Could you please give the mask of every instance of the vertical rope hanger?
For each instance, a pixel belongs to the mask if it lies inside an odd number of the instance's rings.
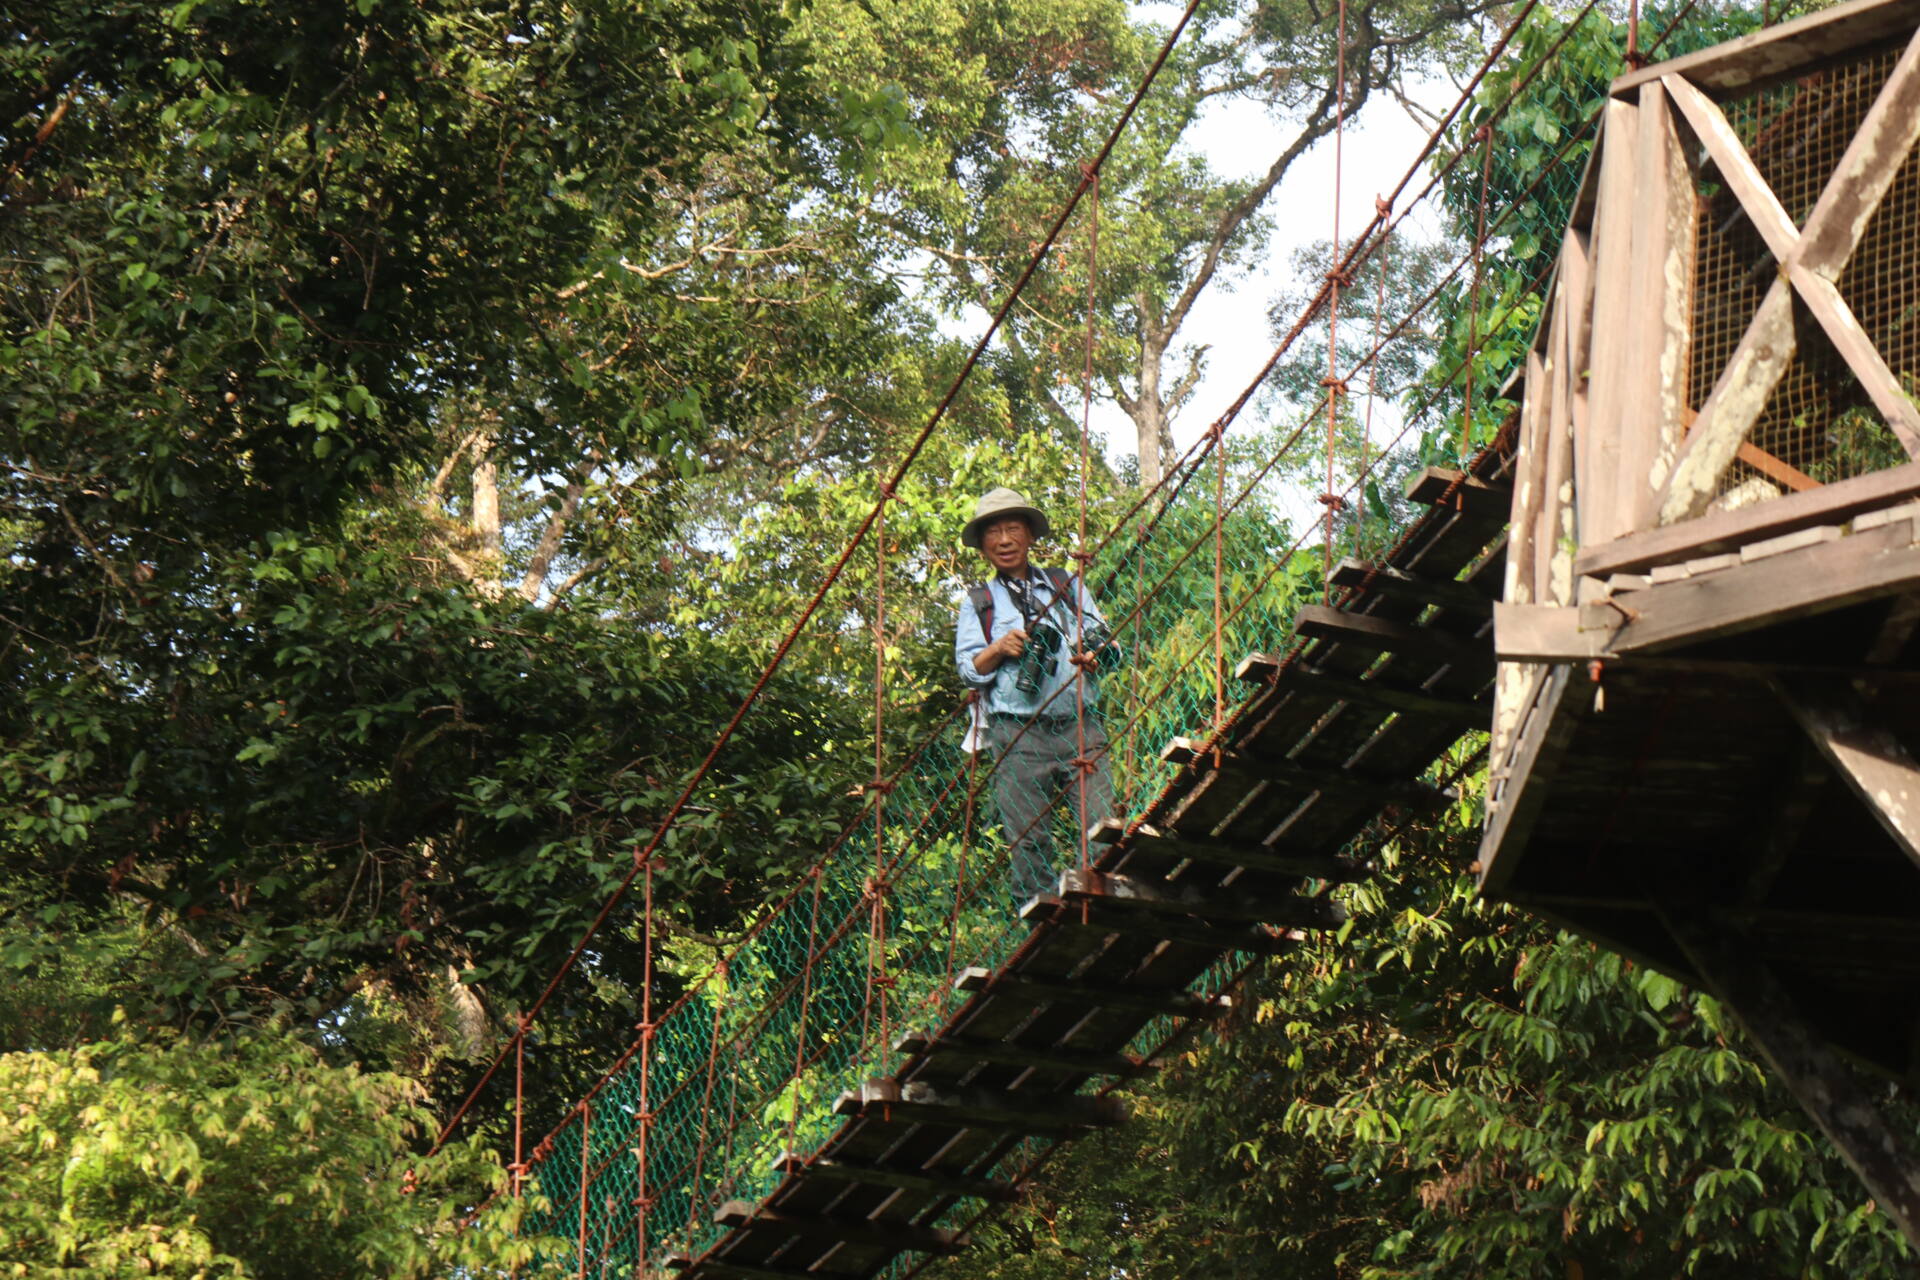
[[[1337,21],[1335,131],[1331,250],[1334,264],[1324,277],[1328,283],[1329,308],[1328,371],[1322,382],[1325,392],[1327,415],[1325,454],[1325,486],[1319,500],[1323,507],[1323,598],[1330,604],[1333,593],[1332,575],[1335,516],[1344,504],[1335,487],[1335,460],[1339,407],[1347,386],[1340,376],[1338,342],[1339,308],[1342,285],[1349,282],[1340,265],[1342,261],[1340,204],[1343,185],[1344,111],[1346,92],[1346,0],[1339,0]]]
[[[1078,518],[1075,549],[1075,642],[1078,651],[1072,656],[1075,667],[1076,779],[1076,825],[1078,829],[1078,866],[1083,872],[1089,865],[1087,790],[1088,778],[1096,765],[1088,756],[1085,726],[1086,709],[1085,688],[1089,668],[1099,660],[1085,645],[1086,578],[1093,556],[1087,545],[1087,475],[1090,459],[1090,422],[1096,327],[1096,297],[1101,188],[1099,171],[1088,163],[1082,169],[1091,182],[1086,314],[1083,375],[1083,409],[1080,439]],[[1088,909],[1083,901],[1083,916]]]
[[[862,1017],[862,1054],[870,1042],[871,1015],[877,992],[879,1041],[875,1056],[876,1063],[883,1059],[888,1038],[888,989],[893,983],[886,970],[886,916],[885,815],[887,794],[892,788],[885,771],[884,739],[886,671],[886,576],[887,554],[886,513],[895,493],[892,482],[883,479],[877,507],[875,609],[873,628],[875,657],[874,696],[874,774],[870,786],[874,794],[874,865],[867,889],[870,902],[869,940],[865,1005]]]
[[[652,994],[654,922],[653,863],[651,858],[643,860],[643,961],[640,1066],[640,1079],[637,1141],[634,1150],[637,1173],[636,1193],[634,1198],[636,1246],[635,1275],[643,1280],[648,1275],[647,1252],[647,1216],[652,1206],[647,1185],[648,1142],[654,1118],[650,1106],[650,1080],[652,1072],[652,1050],[656,1028],[653,1016]]]
[[[1375,404],[1378,392],[1378,374],[1381,351],[1381,329],[1385,306],[1385,289],[1390,259],[1392,226],[1390,202],[1376,194],[1376,216],[1383,229],[1377,246],[1380,254],[1376,267],[1377,287],[1372,338],[1368,359],[1367,403],[1362,427],[1357,474],[1365,476],[1370,468],[1368,455]],[[1355,499],[1355,544],[1359,548],[1364,533],[1367,508],[1366,496],[1363,492]]]
[[[1471,455],[1472,443],[1474,387],[1476,371],[1475,366],[1480,340],[1478,328],[1484,270],[1484,245],[1486,237],[1486,216],[1491,160],[1491,123],[1483,123],[1473,137],[1482,144],[1482,161],[1473,250],[1474,273],[1469,314],[1468,346],[1464,372],[1464,392],[1459,454],[1463,462]]]

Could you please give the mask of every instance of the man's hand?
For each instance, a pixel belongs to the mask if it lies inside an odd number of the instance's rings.
[[[976,671],[983,675],[993,672],[1005,661],[1018,658],[1023,653],[1029,637],[1027,631],[1016,627],[994,641],[973,658],[973,663]]]

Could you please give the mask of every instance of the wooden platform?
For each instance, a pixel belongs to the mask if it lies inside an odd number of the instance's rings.
[[[1515,475],[1514,553],[1495,626],[1499,663],[1482,889],[1718,996],[1907,1236],[1920,1245],[1920,1152],[1884,1118],[1858,1067],[1920,1082],[1920,552],[1920,421],[1911,390],[1920,361],[1920,269],[1920,0],[1860,0],[1617,80],[1529,362]]]
[[[1491,450],[1465,476],[1431,472],[1414,489],[1432,507],[1382,566],[1342,565],[1340,607],[1311,609],[1302,620],[1302,641],[1284,659],[1253,655],[1238,670],[1252,691],[1218,742],[1175,741],[1167,753],[1188,766],[1139,823],[1103,823],[1092,868],[1062,875],[1058,893],[1033,900],[1022,913],[1033,931],[998,972],[968,971],[957,984],[971,995],[945,1023],[903,1037],[904,1068],[841,1097],[842,1128],[818,1153],[782,1161],[785,1179],[762,1203],[731,1202],[718,1215],[728,1234],[699,1257],[669,1260],[689,1280],[747,1277],[875,1277],[903,1253],[943,1254],[966,1246],[965,1223],[1020,1191],[1013,1178],[1035,1148],[1124,1120],[1122,1108],[1100,1086],[1150,1069],[1125,1052],[1157,1018],[1167,1030],[1220,1017],[1232,996],[1192,991],[1205,977],[1287,951],[1304,929],[1335,927],[1344,917],[1323,886],[1366,876],[1369,866],[1346,855],[1350,843],[1387,808],[1435,803],[1417,781],[1463,731],[1487,723],[1493,671],[1490,612],[1504,573],[1506,461]]]

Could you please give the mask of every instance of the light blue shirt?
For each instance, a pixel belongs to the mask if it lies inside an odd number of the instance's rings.
[[[973,658],[1012,629],[1026,627],[1020,609],[998,573],[986,583],[993,602],[991,636],[984,635],[972,599],[964,599],[957,618],[955,645],[956,666],[962,682],[981,692],[988,713],[1028,716],[1042,709],[1049,717],[1074,716],[1077,697],[1071,687],[1078,673],[1069,658],[1080,648],[1078,622],[1082,616],[1088,624],[1106,622],[1077,574],[1072,580],[1073,592],[1056,592],[1053,581],[1039,566],[1028,566],[1035,617],[1056,627],[1067,641],[1053,659],[1052,666],[1033,695],[1024,694],[1014,686],[1021,659],[1006,659],[992,672],[983,674],[975,668]],[[1095,704],[1098,682],[1091,670],[1083,692],[1086,705]]]

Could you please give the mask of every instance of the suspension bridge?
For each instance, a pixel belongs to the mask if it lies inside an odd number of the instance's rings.
[[[1597,8],[1580,9],[1496,102],[1474,97],[1536,10],[1526,3],[1369,225],[1337,246],[1322,286],[1258,376],[1157,484],[1092,537],[1083,493],[1071,554],[1127,660],[1087,694],[1100,654],[1077,654],[1069,704],[1040,713],[1105,726],[1026,831],[1004,829],[993,759],[961,749],[968,705],[890,757],[885,646],[876,646],[874,767],[858,822],[701,977],[656,1009],[650,963],[636,1038],[550,1133],[526,1134],[524,1067],[547,999],[581,968],[615,895],[447,1125],[443,1142],[496,1078],[513,1080],[514,1189],[536,1184],[548,1207],[528,1228],[570,1243],[557,1263],[581,1276],[904,1277],[967,1245],[969,1230],[1075,1135],[1124,1120],[1113,1089],[1228,1008],[1238,976],[1345,920],[1336,889],[1370,875],[1369,851],[1450,800],[1454,784],[1492,759],[1483,887],[1720,993],[1910,1237],[1920,1216],[1920,1165],[1871,1129],[1838,1051],[1910,1075],[1914,1037],[1862,1033],[1890,988],[1911,1006],[1920,904],[1915,833],[1901,799],[1920,776],[1893,726],[1831,686],[1866,672],[1899,689],[1915,635],[1920,432],[1908,440],[1917,274],[1868,294],[1844,274],[1849,260],[1912,262],[1920,184],[1909,157],[1920,126],[1920,2],[1861,0],[1652,67],[1685,9],[1641,53],[1634,14],[1624,68],[1555,153],[1526,163],[1495,146],[1505,114]],[[1872,964],[1847,956],[1859,923],[1838,910],[1773,921],[1799,941],[1782,984],[1722,909],[1764,910],[1782,872],[1811,860],[1809,816],[1846,798],[1869,817],[1842,871],[1883,904]],[[1392,323],[1379,308],[1364,355],[1342,365],[1338,306],[1360,266],[1390,253],[1403,220],[1444,197],[1448,178],[1479,193],[1470,241],[1448,276]],[[1287,351],[1319,320],[1330,330],[1324,399],[1263,456],[1229,466],[1227,431]],[[1393,439],[1373,445],[1374,374],[1451,289],[1469,302],[1465,353],[1403,406]],[[1418,472],[1405,493],[1419,513],[1385,551],[1365,559],[1365,489],[1416,430],[1460,440],[1456,463]],[[970,360],[762,674],[762,686],[869,535],[877,564],[876,635],[884,632],[887,504],[972,367]],[[1482,289],[1522,207],[1564,209],[1568,236],[1522,288]],[[1774,407],[1738,396],[1760,344],[1792,309],[1768,290],[1794,290],[1825,327],[1773,373]],[[1325,424],[1324,517],[1304,529],[1284,518],[1281,467],[1316,445]],[[1481,346],[1529,296],[1548,300],[1523,369],[1491,382]],[[747,698],[626,879],[649,921],[664,836],[755,700]],[[1148,75],[993,322],[999,322],[1098,180],[1100,165],[1153,79]],[[1037,839],[1054,850],[1056,891],[1009,901],[1008,849]],[[1694,716],[1690,736],[1671,731],[1676,680],[1770,716]],[[1764,755],[1803,730],[1810,742],[1780,795],[1755,795]],[[1336,474],[1335,424],[1363,396],[1367,453]],[[1098,769],[1112,780],[1115,816],[1088,825],[1071,793]],[[1672,889],[1686,838],[1722,850]],[[1694,909],[1745,858],[1735,902]],[[1750,297],[1722,286],[1745,269]]]

